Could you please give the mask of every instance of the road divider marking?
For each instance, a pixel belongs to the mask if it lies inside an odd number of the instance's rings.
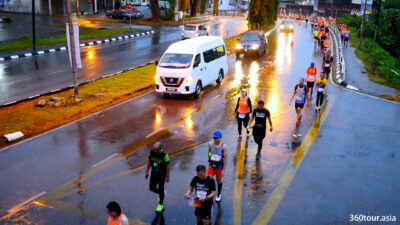
[[[14,55],[9,57],[11,57],[11,59],[18,59],[20,57],[18,55]]]
[[[65,69],[56,71],[52,72],[49,72],[48,75],[50,75],[58,73],[65,71]]]
[[[148,138],[156,134],[157,133],[162,132],[160,131],[164,130],[164,127],[161,127],[161,128],[151,133],[144,137],[147,138]]]
[[[43,191],[43,192],[40,193],[35,195],[21,203],[6,211],[9,213],[13,213],[17,211],[21,208],[28,204],[29,203],[42,196],[48,192]]]
[[[117,153],[115,153],[102,160],[96,163],[91,166],[92,168],[97,167],[97,166],[102,164],[106,161],[116,156],[117,155],[119,154]]]
[[[269,197],[253,223],[253,225],[264,225],[268,224],[284,196],[285,196],[286,190],[289,188],[290,184],[294,177],[304,158],[308,152],[319,132],[320,128],[329,114],[332,108],[335,101],[336,97],[335,95],[329,95],[327,101],[322,110],[318,115],[312,126],[303,140],[300,146],[296,150],[291,161],[288,165],[282,176],[278,182],[278,184]]]
[[[67,49],[66,47],[61,47],[60,50],[63,51]]]

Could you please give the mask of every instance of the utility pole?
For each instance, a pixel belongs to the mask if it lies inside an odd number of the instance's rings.
[[[362,43],[363,33],[363,29],[365,21],[365,15],[367,4],[366,6],[367,0],[364,0],[364,8],[362,16],[362,22],[360,32],[359,48],[360,50],[362,47]]]
[[[36,49],[36,36],[35,21],[35,0],[32,0],[32,35],[33,43],[32,41],[33,47],[33,51],[37,50]]]
[[[379,0],[378,3],[378,9],[377,16],[376,27],[374,35],[373,48],[375,48],[376,39],[378,30],[380,16],[381,8],[381,4],[382,0]]]
[[[74,92],[74,96],[77,97],[79,93],[78,92],[77,74],[76,55],[74,31],[71,16],[71,0],[67,0],[67,22],[68,22],[70,46],[72,67],[73,77]]]

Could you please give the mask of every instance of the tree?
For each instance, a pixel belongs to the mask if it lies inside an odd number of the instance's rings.
[[[277,9],[279,4],[279,0],[251,0],[250,3],[249,13],[249,17],[250,29],[266,29],[267,27],[275,22],[277,17]]]
[[[219,10],[219,0],[213,0],[213,15],[214,15],[218,16]]]
[[[158,0],[150,0],[151,7],[152,17],[153,20],[160,21],[161,19],[160,11],[158,3]]]
[[[204,14],[206,7],[206,0],[201,0],[200,3],[200,14]]]
[[[199,0],[191,0],[190,8],[191,10],[190,16],[193,17],[195,17],[197,13]]]

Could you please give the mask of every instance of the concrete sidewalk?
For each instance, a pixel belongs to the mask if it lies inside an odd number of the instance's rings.
[[[350,46],[346,47],[343,47],[343,56],[345,60],[346,64],[346,69],[345,78],[348,83],[370,94],[378,96],[382,94],[391,95],[396,95],[397,90],[393,88],[382,85],[369,80],[366,68],[360,59],[356,56],[355,52],[355,48]]]

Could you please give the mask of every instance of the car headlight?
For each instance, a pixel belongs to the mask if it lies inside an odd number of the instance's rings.
[[[284,25],[280,25],[280,28],[283,29],[284,27]]]
[[[292,29],[295,27],[292,25],[290,25],[289,28]]]
[[[193,76],[189,76],[185,78],[184,79],[183,83],[185,84],[189,84],[193,82]]]
[[[257,44],[253,44],[252,46],[252,50],[253,48],[254,50],[259,48],[259,45]]]
[[[236,48],[239,49],[243,48],[242,47],[242,45],[240,44],[236,44]]]
[[[157,73],[155,76],[155,82],[159,82],[160,81],[160,77]]]

